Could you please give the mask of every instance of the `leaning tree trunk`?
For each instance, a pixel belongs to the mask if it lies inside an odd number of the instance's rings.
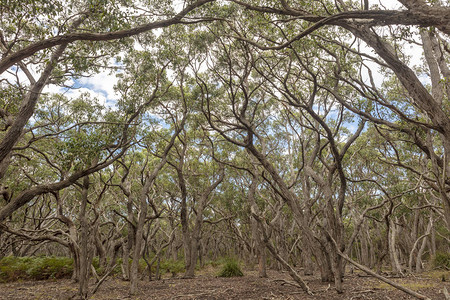
[[[422,244],[420,248],[419,249],[416,259],[416,272],[418,273],[422,271],[422,256],[425,249],[427,243],[427,239],[430,234],[431,234],[431,230],[433,226],[433,218],[434,217],[430,216],[430,220],[426,230],[425,236],[423,240],[422,239]]]
[[[258,259],[258,273],[259,277],[265,278],[269,276],[267,276],[266,255],[265,244],[263,240],[261,231],[259,230],[258,221],[252,216],[251,220],[252,230],[253,245],[254,245],[253,249]],[[257,181],[257,177],[254,173],[248,194],[248,198],[250,206],[251,207],[256,205],[255,195],[258,182]],[[256,168],[254,168],[253,171],[256,172]]]
[[[304,272],[303,272],[305,276],[310,276],[314,274],[314,264],[312,260],[312,252],[310,247],[304,243],[303,243],[305,246],[304,245],[302,253],[301,255],[303,264]]]
[[[61,200],[59,191],[54,194],[56,199],[57,205],[57,215],[59,220],[65,224],[68,228],[68,233],[69,243],[68,241],[69,248],[68,246],[70,252],[73,257],[74,262],[73,263],[73,269],[72,278],[75,282],[79,282],[79,276],[80,254],[80,249],[78,244],[78,240],[77,229],[73,221],[68,216],[64,215],[63,208],[63,202],[67,196],[67,191],[66,189]]]
[[[309,287],[306,283],[298,274],[295,270],[286,260],[281,257],[270,241],[267,233],[265,227],[265,223],[259,214],[259,210],[256,206],[252,206],[252,213],[253,217],[257,220],[259,227],[263,236],[263,241],[269,251],[273,256],[284,268],[288,270],[289,274],[293,280],[297,283],[299,287],[309,295],[313,295],[313,294]]]

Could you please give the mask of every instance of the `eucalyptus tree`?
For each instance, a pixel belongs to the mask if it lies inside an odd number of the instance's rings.
[[[153,92],[148,90],[149,99],[142,98],[137,100],[121,99],[128,109],[105,113],[89,102],[88,95],[83,95],[80,100],[71,102],[62,96],[49,96],[40,94],[48,84],[65,87],[69,84],[76,84],[77,79],[90,75],[102,69],[110,67],[112,57],[125,49],[132,47],[133,40],[123,40],[114,44],[98,44],[86,42],[74,42],[80,40],[110,40],[119,39],[180,22],[187,13],[210,1],[201,1],[185,7],[177,14],[171,2],[156,7],[151,14],[145,8],[132,5],[127,7],[122,3],[103,2],[69,3],[28,2],[18,5],[13,2],[2,3],[2,22],[4,26],[1,37],[3,57],[2,64],[4,75],[2,82],[3,103],[2,116],[4,123],[1,147],[1,160],[2,194],[7,202],[0,212],[2,221],[37,196],[49,193],[55,193],[74,184],[84,176],[83,195],[86,200],[89,187],[87,176],[108,166],[123,155],[134,141],[136,122],[150,102],[158,97],[159,81],[154,78],[147,78],[153,86]],[[89,262],[92,257],[92,250],[87,254],[87,245],[89,226],[86,219],[87,205],[85,200],[80,212],[82,251],[82,263],[78,264],[83,268],[78,275],[82,297],[87,297],[88,292]],[[38,160],[44,161],[43,169],[49,171],[51,176],[30,177],[28,173],[39,164]],[[141,213],[137,227],[137,245],[134,256],[140,257],[140,244],[145,213]],[[39,114],[38,105],[45,109],[53,97],[60,100],[60,106],[44,115]],[[77,235],[75,223],[61,213],[58,217],[70,227],[69,232],[72,237]],[[17,173],[16,165],[20,166],[21,175],[29,178],[28,182],[16,183]],[[147,191],[153,181],[147,178],[140,202],[145,202]],[[135,288],[137,265],[132,265],[132,283]],[[66,115],[68,109],[61,103],[74,108],[79,107],[70,117]],[[77,242],[68,243],[77,254]],[[91,34],[105,30],[114,31],[112,35],[108,33]],[[40,148],[50,142],[56,148]],[[167,19],[160,21],[158,8]],[[37,79],[34,75],[40,68],[44,69]],[[3,23],[6,19],[14,20],[11,24]],[[26,159],[31,168],[24,169]],[[165,163],[161,162],[156,169],[160,169]],[[155,72],[156,77],[160,77],[161,73]],[[62,211],[58,200],[58,211]],[[48,51],[55,46],[55,52]],[[148,206],[144,203],[142,211]]]
[[[186,268],[185,277],[189,278],[194,276],[195,269],[199,255],[199,249],[201,245],[202,229],[205,217],[204,215],[217,191],[225,176],[224,166],[214,160],[213,153],[218,150],[209,142],[211,138],[202,125],[205,122],[199,112],[191,107],[185,128],[179,136],[169,163],[175,170],[175,176],[179,191],[176,195],[171,195],[180,200],[180,222],[182,231],[185,262]],[[195,91],[187,89],[183,93],[189,102],[185,104],[191,106],[195,96]]]
[[[145,162],[140,168],[141,186],[137,189],[138,193],[133,195],[129,187],[124,184],[129,171],[125,165],[125,173],[120,186],[128,199],[127,209],[130,220],[136,219],[133,225],[133,240],[128,240],[128,248],[133,250],[132,255],[133,259],[130,271],[130,294],[136,293],[138,280],[138,263],[143,254],[144,244],[144,226],[149,220],[148,211],[149,203],[154,203],[149,193],[157,178],[158,174],[167,162],[171,150],[184,128],[188,112],[184,90],[184,74],[177,69],[178,63],[176,57],[170,55],[166,55],[168,50],[158,40],[154,42],[161,47],[161,51],[154,51],[148,46],[144,44],[143,50],[130,52],[125,60],[128,67],[117,87],[121,92],[122,96],[119,106],[129,115],[143,115],[138,121],[144,126],[137,135],[137,144],[145,153]],[[132,209],[133,204],[139,213],[136,217]],[[161,127],[162,136],[153,127]],[[172,77],[168,74],[169,70],[175,72]],[[145,38],[152,39],[151,35]],[[135,202],[129,198],[135,198]],[[168,134],[169,138],[164,137]]]
[[[241,150],[236,152],[235,156],[226,159],[228,165],[232,167],[232,171],[230,170],[227,177],[230,182],[226,186],[225,196],[221,203],[224,207],[223,210],[228,212],[229,217],[228,224],[230,229],[236,236],[238,243],[242,244],[239,256],[252,264],[256,261],[258,265],[258,272],[260,277],[268,277],[267,272],[267,263],[268,259],[262,234],[257,221],[252,215],[252,206],[258,205],[263,211],[266,207],[270,211],[272,197],[267,194],[267,190],[263,187],[263,183],[261,179],[260,168],[257,167],[258,164],[246,152]],[[255,197],[257,191],[260,197]]]
[[[295,222],[292,233],[302,248],[304,264],[314,256],[324,281],[334,281],[338,292],[342,292],[344,260],[386,281],[349,257],[357,240],[361,242],[361,261],[370,264],[362,244],[368,240],[369,224],[377,224],[379,247],[384,245],[394,270],[401,272],[398,261],[407,259],[410,268],[420,268],[422,255],[438,221],[450,228],[449,173],[450,140],[448,42],[450,9],[447,1],[400,0],[405,9],[386,9],[379,5],[369,5],[369,1],[222,1],[202,0],[185,2],[181,9],[171,1],[153,1],[139,4],[99,0],[68,3],[40,1],[4,2],[1,7],[1,93],[0,190],[6,204],[0,209],[0,221],[27,216],[27,205],[34,199],[47,203],[50,192],[55,195],[58,217],[67,227],[64,238],[72,235],[76,225],[63,214],[66,199],[82,194],[79,215],[84,262],[91,259],[87,232],[98,230],[94,221],[89,228],[89,218],[97,213],[89,203],[89,192],[97,187],[93,174],[117,162],[110,186],[116,185],[124,196],[115,211],[117,236],[121,236],[121,221],[127,222],[128,233],[122,250],[128,262],[128,250],[133,253],[131,293],[137,288],[137,263],[149,244],[150,232],[156,232],[147,210],[155,203],[151,191],[162,170],[169,179],[167,186],[179,188],[168,192],[171,201],[180,203],[180,219],[185,242],[187,275],[191,277],[196,261],[205,215],[220,212],[222,203],[215,202],[234,188],[225,187],[223,163],[243,172],[240,192],[234,203],[250,205],[253,218],[247,216],[224,216],[246,246],[244,239],[250,227],[256,243],[264,244],[277,260],[292,271],[282,234],[276,230],[291,217]],[[117,111],[106,111],[86,95],[70,101],[61,95],[41,94],[45,86],[64,87],[105,68],[126,70],[118,87],[120,97]],[[414,69],[405,49],[411,45],[423,48],[424,65]],[[401,238],[399,225],[412,221],[412,241]],[[15,235],[33,239],[11,223],[5,230]],[[36,240],[53,237],[67,247],[71,244],[54,232],[50,235],[35,236]],[[228,158],[239,154],[249,160],[239,165]],[[294,272],[290,272],[306,292],[310,290]],[[147,32],[177,24],[156,35]],[[372,124],[359,142],[367,121]],[[53,218],[49,209],[44,211],[45,220]],[[85,280],[89,274],[85,268],[79,271]],[[80,287],[82,296],[86,297],[85,281]],[[121,62],[113,60],[116,55],[125,56]],[[284,247],[273,247],[275,238]],[[425,297],[403,288],[420,299]],[[130,148],[133,155],[123,157]],[[384,77],[381,81],[373,68]],[[163,169],[167,161],[172,168]],[[214,20],[218,23],[200,23]]]
[[[293,65],[271,64],[261,72],[285,70],[289,73],[296,68],[305,70],[302,76],[320,91],[335,99],[344,110],[360,115],[371,122],[384,125],[406,134],[412,142],[424,152],[435,165],[434,186],[436,193],[440,198],[444,211],[448,210],[448,190],[446,186],[448,170],[447,147],[449,118],[446,110],[445,86],[444,81],[438,80],[447,73],[445,58],[446,33],[448,35],[448,19],[442,17],[450,11],[447,2],[428,4],[423,1],[400,1],[407,10],[388,10],[375,6],[369,7],[367,1],[363,7],[360,2],[324,1],[314,3],[306,7],[305,3],[293,1],[281,1],[277,3],[261,1],[248,2],[232,1],[254,12],[251,19],[259,21],[245,27],[235,22],[228,22],[236,39],[247,43],[250,53],[260,50],[265,51],[268,57],[274,55],[292,57]],[[405,59],[400,41],[416,36],[411,25],[428,26],[436,26],[430,37],[424,30],[421,37],[427,50],[426,59],[431,71],[433,90],[430,94]],[[402,92],[403,101],[392,99],[393,93],[388,94],[377,86],[373,78],[370,68],[364,64],[367,60],[391,71]],[[287,77],[279,76],[278,81],[280,86],[291,92],[283,95],[287,99],[299,99],[307,103],[307,99],[300,93],[292,93],[292,83]],[[324,54],[317,60],[307,58],[312,56],[307,49],[318,49]],[[333,149],[333,142],[329,139],[335,163],[339,164],[339,153]],[[387,115],[377,114],[381,109],[395,114],[394,119],[385,118]],[[336,253],[345,258],[341,244],[337,241]],[[341,187],[345,187],[345,172],[340,172]],[[368,54],[363,45],[374,51],[376,55]],[[428,138],[421,138],[418,130],[423,131]],[[415,120],[414,115],[417,111],[421,112],[420,118]],[[310,88],[309,95],[321,94]],[[322,71],[327,73],[329,80],[324,80]],[[250,128],[243,123],[241,129]],[[314,68],[318,63],[325,67]],[[312,43],[316,45],[311,48],[307,47]],[[435,17],[431,16],[432,11],[436,12]],[[398,25],[407,25],[403,29]],[[257,69],[257,60],[253,60]],[[328,30],[321,30],[325,25]]]
[[[359,127],[351,133],[346,133],[341,129],[346,122],[355,122],[351,116],[357,114],[372,121],[364,112],[371,110],[371,102],[358,102],[360,110],[356,109],[341,99],[354,97],[354,90],[359,91],[352,83],[358,75],[358,68],[350,64],[360,61],[361,55],[359,51],[350,51],[352,46],[340,47],[344,45],[351,45],[351,38],[357,29],[358,19],[346,20],[345,13],[339,14],[340,4],[326,6],[319,3],[313,7],[315,14],[323,13],[331,15],[330,19],[317,17],[317,23],[310,28],[304,29],[309,23],[298,20],[312,21],[306,14],[306,10],[293,9],[285,2],[281,2],[279,7],[239,2],[247,9],[267,14],[243,14],[236,8],[234,16],[239,16],[241,20],[252,20],[244,25],[235,19],[222,23],[230,26],[230,30],[241,44],[232,41],[223,31],[217,30],[217,48],[212,47],[210,60],[218,62],[209,70],[221,84],[217,87],[206,83],[205,77],[198,76],[205,102],[204,109],[211,126],[220,133],[229,141],[248,149],[268,171],[276,183],[297,217],[304,219],[302,210],[295,207],[296,197],[281,177],[274,175],[280,172],[267,160],[261,134],[257,129],[263,126],[264,114],[256,110],[267,103],[266,98],[280,99],[291,111],[300,114],[301,118],[292,117],[301,127],[311,129],[317,136],[316,150],[312,152],[312,158],[300,169],[319,187],[317,197],[327,199],[322,209],[324,223],[317,224],[326,237],[318,243],[322,248],[325,258],[322,267],[329,263],[339,292],[343,291],[340,285],[343,267],[342,259],[346,258],[354,238],[349,240],[350,244],[345,243],[343,219],[342,215],[345,202],[347,181],[344,165],[345,154],[363,129],[365,120],[359,121]],[[228,113],[223,111],[216,99],[215,90],[222,90],[230,104]],[[299,224],[312,245],[319,241],[307,226]],[[340,25],[334,30],[316,30],[324,24]],[[281,105],[272,107],[272,112],[282,109]],[[271,36],[260,34],[270,30]],[[306,37],[312,31],[316,31],[314,36]],[[277,15],[281,15],[280,20],[275,19]],[[302,37],[302,42],[294,43]],[[288,19],[286,15],[296,17]],[[365,26],[377,26],[375,23]],[[267,54],[260,54],[262,49]],[[295,34],[304,30],[299,36]],[[342,78],[337,76],[346,73]],[[259,96],[264,93],[269,96]]]
[[[60,101],[55,106],[46,107],[50,102],[50,98],[35,115],[32,129],[20,142],[21,149],[16,146],[18,159],[11,162],[9,171],[12,175],[23,174],[30,179],[16,187],[12,177],[7,177],[11,182],[9,191],[14,192],[13,188],[25,194],[37,189],[41,194],[53,192],[57,196],[59,190],[74,184],[81,186],[83,199],[77,223],[63,214],[64,203],[58,200],[58,216],[68,227],[69,234],[73,242],[68,242],[74,252],[76,266],[81,266],[77,277],[80,281],[80,293],[85,299],[89,292],[87,286],[89,275],[90,262],[94,253],[88,245],[95,245],[96,240],[90,238],[96,237],[98,214],[94,209],[96,216],[94,223],[89,224],[87,214],[90,207],[88,203],[88,195],[90,188],[89,174],[107,167],[123,155],[130,146],[145,148],[149,151],[154,147],[157,153],[163,147],[161,161],[154,166],[153,172],[149,173],[148,165],[143,167],[142,177],[143,185],[137,196],[139,212],[135,226],[136,232],[133,241],[133,263],[130,274],[132,285],[135,291],[137,280],[137,263],[141,255],[143,229],[147,216],[147,201],[148,193],[158,172],[165,165],[165,158],[184,122],[183,104],[180,111],[173,109],[178,103],[176,89],[164,73],[168,63],[163,60],[158,62],[148,52],[132,53],[126,60],[128,68],[122,76],[122,81],[117,87],[122,93],[118,105],[121,110],[109,110],[97,104],[87,95],[83,95],[78,99],[70,101],[61,96],[54,97]],[[173,131],[165,129],[144,128],[153,122],[146,113],[150,107],[165,119],[166,124],[173,124]],[[33,170],[39,167],[48,172],[48,177]],[[98,243],[97,252],[102,253],[102,246]],[[77,181],[82,174],[84,179],[82,184]],[[77,226],[78,222],[81,230],[78,239]],[[15,170],[16,161],[22,171]],[[173,135],[166,143],[166,134]],[[56,184],[45,184],[60,179]],[[4,210],[12,203],[14,198],[5,206]],[[161,135],[156,134],[157,129],[161,131]],[[151,157],[152,153],[148,152],[147,158]]]
[[[178,183],[180,191],[180,214],[183,237],[183,242],[186,267],[185,278],[193,277],[199,254],[200,241],[202,234],[202,228],[204,220],[204,212],[210,203],[215,191],[224,178],[224,167],[215,165],[214,161],[207,154],[208,148],[204,149],[199,144],[190,142],[185,132],[180,138],[182,144],[176,164],[171,163],[176,170]]]

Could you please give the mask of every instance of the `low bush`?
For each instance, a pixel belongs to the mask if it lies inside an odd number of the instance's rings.
[[[230,259],[226,259],[219,274],[217,275],[220,277],[228,277],[243,276],[243,273],[240,268],[239,263],[236,259],[232,258],[228,258]]]
[[[164,272],[168,272],[172,274],[174,276],[178,273],[180,273],[184,271],[185,267],[185,265],[183,261],[179,260],[175,261],[175,260],[168,259],[170,260],[163,260],[161,263],[161,271]]]
[[[0,260],[0,282],[7,282],[21,279],[32,280],[42,280],[56,278],[70,278],[73,271],[73,259],[66,257],[15,257],[11,256],[9,257],[5,257]]]

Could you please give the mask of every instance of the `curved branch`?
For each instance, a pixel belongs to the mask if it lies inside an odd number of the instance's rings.
[[[128,37],[132,36],[155,29],[167,27],[174,24],[181,23],[183,17],[196,8],[215,0],[200,0],[190,5],[189,5],[184,9],[173,17],[168,19],[149,23],[129,29],[111,32],[97,33],[75,33],[57,36],[36,42],[20,50],[9,55],[0,61],[0,74],[13,65],[41,50],[60,45],[68,44],[78,40],[91,41],[109,41]]]

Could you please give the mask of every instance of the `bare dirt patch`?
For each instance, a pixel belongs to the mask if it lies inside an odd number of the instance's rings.
[[[129,296],[128,291],[129,283],[117,278],[109,278],[90,299],[106,300],[113,299],[205,299],[264,299],[268,300],[285,299],[295,299],[310,300],[325,299],[336,300],[340,299],[351,300],[365,300],[369,299],[398,300],[415,299],[410,296],[372,278],[357,273],[346,276],[344,282],[345,294],[337,294],[332,284],[324,283],[314,276],[304,276],[305,280],[316,295],[309,296],[298,288],[286,283],[292,281],[286,272],[269,271],[269,278],[259,278],[255,271],[247,271],[243,277],[225,278],[215,277],[214,272],[203,272],[194,279],[168,278],[157,281],[141,281],[139,285],[139,291],[137,295]],[[78,285],[70,280],[25,281],[0,284],[0,299],[76,299]],[[433,299],[445,299],[441,291],[444,286],[450,291],[450,271],[424,273],[419,276],[411,276],[394,280]],[[442,282],[442,275],[447,281]]]

